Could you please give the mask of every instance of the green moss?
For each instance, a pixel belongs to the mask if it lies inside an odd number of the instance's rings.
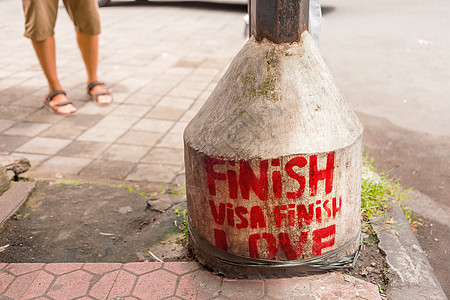
[[[271,51],[267,51],[265,55],[265,61],[264,59],[266,70],[265,78],[262,83],[258,84],[254,74],[246,75],[248,76],[243,77],[244,91],[244,98],[251,102],[257,97],[263,97],[263,98],[276,103],[279,99],[279,95],[275,90],[276,86],[279,76],[278,67],[279,61],[275,51]]]
[[[80,181],[76,180],[71,180],[69,181],[58,181],[58,183],[68,185],[75,185],[88,184],[103,185],[116,188],[126,188],[128,191],[139,194],[144,197],[147,197],[147,194],[144,192],[142,192],[137,189],[132,188],[126,185],[120,184],[120,185],[104,183],[102,182]]]

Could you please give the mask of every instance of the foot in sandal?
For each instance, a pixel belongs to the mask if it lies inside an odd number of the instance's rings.
[[[89,83],[87,87],[87,92],[90,97],[97,103],[101,105],[106,105],[112,103],[113,99],[110,89],[105,89],[105,83],[101,82],[94,81],[94,82]]]
[[[46,97],[44,101],[44,106],[50,111],[56,114],[65,115],[69,115],[74,114],[77,110],[75,106],[67,99],[65,91],[61,90],[56,90],[51,92],[46,96]]]

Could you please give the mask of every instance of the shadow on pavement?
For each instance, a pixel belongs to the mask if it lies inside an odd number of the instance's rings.
[[[166,7],[179,7],[195,9],[215,10],[232,11],[238,11],[247,12],[247,4],[229,3],[208,2],[202,1],[157,1],[138,0],[134,1],[114,1],[110,3],[107,7],[134,6],[143,6]],[[323,16],[334,11],[336,7],[330,6],[322,6],[321,8]]]
[[[325,15],[329,13],[332,13],[336,8],[332,6],[322,6],[321,5],[322,15]]]
[[[214,10],[229,11],[238,11],[247,12],[247,4],[223,3],[210,2],[198,1],[149,1],[141,0],[139,1],[113,1],[107,6],[101,8],[103,9],[109,7],[141,6],[160,7],[178,7],[194,9]]]

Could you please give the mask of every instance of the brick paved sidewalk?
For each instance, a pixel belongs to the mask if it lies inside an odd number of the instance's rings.
[[[368,299],[372,300],[380,299],[377,286],[343,274],[330,273],[300,278],[253,280],[237,280],[216,276],[203,269],[196,263],[189,262],[181,263],[176,262],[158,263],[151,263],[76,263],[30,264],[0,264],[0,299],[140,299],[243,299],[247,300],[256,299],[278,299],[282,300],[295,299]]]
[[[99,79],[107,82],[114,95],[114,103],[106,107],[101,107],[93,103],[86,94],[84,66],[75,41],[73,26],[64,9],[60,7],[56,27],[57,66],[61,82],[69,97],[79,109],[77,116],[70,118],[51,114],[41,106],[47,90],[47,84],[29,40],[23,37],[23,15],[20,1],[6,0],[0,3],[3,21],[0,30],[0,39],[9,43],[1,43],[0,72],[0,163],[7,164],[20,157],[25,157],[32,161],[32,171],[25,175],[38,179],[52,179],[71,178],[87,180],[116,181],[128,181],[161,185],[175,183],[175,176],[184,168],[182,134],[186,125],[207,99],[230,62],[245,41],[244,37],[243,6],[233,6],[208,5],[209,9],[196,6],[184,6],[180,4],[155,4],[150,2],[137,5],[133,2],[113,2],[112,6],[100,8],[103,30],[100,39]]]

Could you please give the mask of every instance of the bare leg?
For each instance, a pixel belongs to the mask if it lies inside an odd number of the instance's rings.
[[[88,80],[88,84],[94,81],[98,81],[97,75],[98,55],[98,35],[93,36],[77,32],[77,40],[86,68]],[[107,104],[112,102],[112,95],[103,95],[98,97],[98,102],[101,104]],[[94,94],[107,91],[100,85],[95,87],[91,90],[91,94]]]
[[[47,79],[49,87],[49,93],[56,90],[61,90],[62,88],[57,76],[56,63],[56,58],[55,41],[54,36],[52,36],[43,41],[35,42],[37,41],[32,41],[32,43],[39,61],[45,75]],[[70,104],[64,106],[58,107],[57,110],[60,113],[69,114],[76,111],[76,107]],[[50,103],[52,105],[68,101],[65,95],[56,95]]]

